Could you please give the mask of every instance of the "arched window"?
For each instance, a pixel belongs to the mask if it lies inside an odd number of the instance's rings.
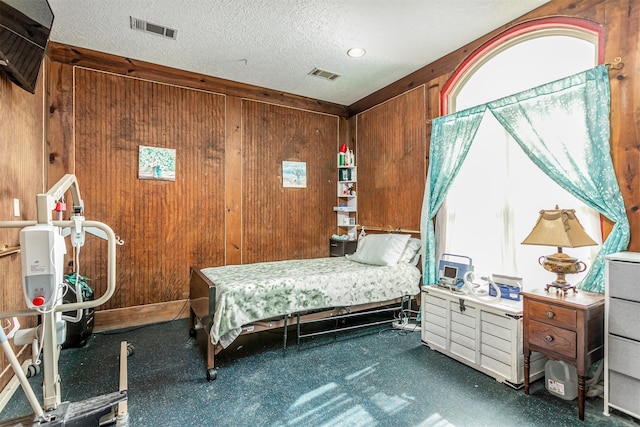
[[[523,277],[526,289],[543,286],[554,279],[554,275],[542,269],[538,262],[538,257],[555,252],[554,248],[520,245],[532,228],[541,209],[553,209],[557,204],[560,208],[575,209],[580,221],[589,235],[598,242],[602,242],[599,214],[576,199],[549,178],[528,159],[517,144],[491,114],[485,115],[469,152],[437,216],[436,227],[438,254],[449,253],[469,256],[473,259],[476,270],[483,274],[502,274]],[[600,28],[589,21],[566,18],[552,18],[523,24],[491,40],[475,52],[461,65],[445,87],[442,96],[443,113],[448,114],[497,99],[592,68],[602,61]],[[573,256],[589,264],[597,254],[599,247],[587,247],[566,250]],[[584,273],[566,278],[575,284],[583,277]]]

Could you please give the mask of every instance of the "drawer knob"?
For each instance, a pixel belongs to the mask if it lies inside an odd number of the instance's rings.
[[[554,315],[555,314],[551,311],[550,310],[547,314],[547,318],[549,319],[553,319]]]
[[[545,340],[549,343],[551,343],[553,341],[553,337],[549,335],[547,335],[546,337],[545,335]]]

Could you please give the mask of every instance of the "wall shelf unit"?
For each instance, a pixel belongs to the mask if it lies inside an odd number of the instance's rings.
[[[351,240],[355,240],[357,233],[357,197],[356,193],[357,177],[357,170],[353,157],[349,163],[344,165],[344,158],[339,155],[337,169],[338,174],[337,187],[337,205],[333,209],[337,217],[337,225],[340,229],[340,234],[348,234],[351,238]]]

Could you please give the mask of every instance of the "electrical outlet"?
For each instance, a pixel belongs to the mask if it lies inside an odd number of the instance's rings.
[[[20,217],[20,203],[19,199],[13,199],[13,206],[14,216],[16,217]]]

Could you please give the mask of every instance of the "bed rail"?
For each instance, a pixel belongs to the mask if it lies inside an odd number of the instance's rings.
[[[366,327],[380,325],[395,322],[400,320],[394,317],[387,319],[359,324],[350,326],[346,326],[303,334],[301,330],[302,326],[332,320],[336,321],[340,320],[366,316],[389,312],[404,311],[404,305],[406,300],[408,309],[410,304],[411,296],[406,296],[399,299],[399,304],[391,307],[387,306],[377,309],[353,312],[346,308],[348,312],[344,314],[328,317],[304,320],[300,318],[300,313],[297,313],[297,345],[300,345],[301,338],[317,336],[345,331],[358,329]]]
[[[383,227],[371,226],[361,225],[357,225],[357,229],[364,229],[366,233],[366,231],[370,231],[390,233],[413,234],[420,235],[420,230],[415,230],[400,228]]]

